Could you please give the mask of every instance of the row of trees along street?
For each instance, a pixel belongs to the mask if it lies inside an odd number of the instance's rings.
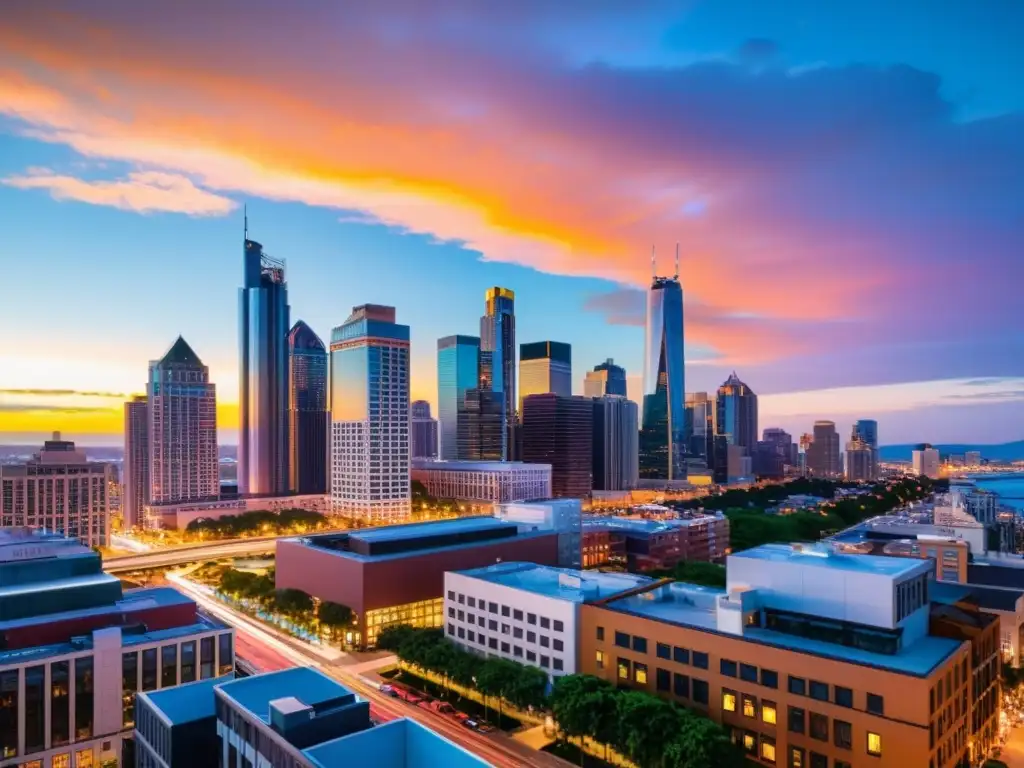
[[[737,768],[744,764],[742,754],[730,741],[724,729],[712,721],[664,699],[639,691],[621,690],[601,679],[587,675],[567,675],[559,678],[549,692],[547,674],[541,669],[498,658],[482,658],[461,649],[446,638],[441,630],[396,626],[383,629],[378,639],[378,647],[395,653],[404,664],[427,671],[442,678],[444,687],[451,693],[451,684],[473,690],[500,708],[505,701],[518,708],[551,711],[562,738],[587,738],[614,750],[643,768]]]
[[[301,509],[283,509],[279,511],[257,510],[234,515],[224,515],[215,519],[205,518],[194,520],[188,524],[185,531],[191,538],[224,539],[264,535],[281,535],[311,532],[328,529],[333,526],[326,516],[318,512]]]

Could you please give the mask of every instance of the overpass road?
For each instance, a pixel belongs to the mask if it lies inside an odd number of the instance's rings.
[[[142,553],[104,559],[104,570],[110,573],[115,573],[146,569],[178,566],[210,559],[266,554],[274,552],[277,539],[287,537],[262,537],[222,541],[155,550]]]

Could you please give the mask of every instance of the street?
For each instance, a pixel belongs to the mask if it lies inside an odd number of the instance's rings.
[[[998,759],[1006,763],[1009,768],[1024,768],[1024,728],[1019,727],[1012,730],[1009,739],[1003,747],[1000,757]]]

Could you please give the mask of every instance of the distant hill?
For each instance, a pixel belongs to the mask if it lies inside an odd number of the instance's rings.
[[[940,454],[948,454],[961,455],[968,451],[979,451],[984,459],[999,461],[1005,461],[1024,460],[1024,440],[994,445],[974,444],[935,444],[934,447],[939,450]],[[880,458],[884,461],[910,461],[912,452],[917,444],[882,446],[879,450]]]

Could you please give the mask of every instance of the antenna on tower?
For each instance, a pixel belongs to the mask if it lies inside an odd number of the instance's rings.
[[[244,239],[248,241],[248,232],[247,209],[247,204],[243,204],[244,228]]]
[[[674,279],[678,280],[679,276],[679,244],[677,241],[676,245],[675,256],[675,272]]]
[[[651,261],[652,273],[652,278],[656,278],[656,254],[655,247],[656,246],[652,245]]]

